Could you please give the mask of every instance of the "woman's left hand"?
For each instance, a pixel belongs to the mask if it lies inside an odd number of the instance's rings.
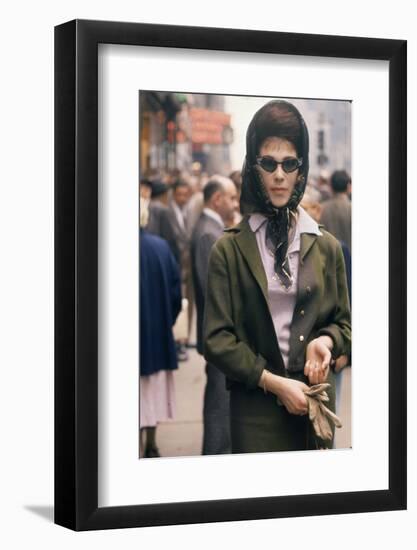
[[[333,340],[328,336],[321,336],[308,343],[306,351],[306,361],[304,371],[305,376],[309,379],[309,383],[313,385],[325,382],[328,376],[330,363],[332,358],[331,355],[331,350],[333,346]]]

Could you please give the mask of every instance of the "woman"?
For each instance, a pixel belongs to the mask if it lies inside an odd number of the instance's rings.
[[[292,104],[284,101],[270,101],[255,114],[248,128],[241,200],[242,211],[245,215],[241,223],[228,231],[213,247],[210,259],[205,316],[205,359],[226,373],[231,394],[231,421],[232,453],[313,449],[333,446],[331,441],[320,440],[315,436],[308,417],[308,403],[304,392],[312,385],[326,381],[330,383],[328,407],[334,412],[334,374],[330,368],[332,360],[348,352],[350,345],[350,318],[343,255],[338,241],[322,228],[299,206],[308,177],[308,132],[302,116]]]
[[[175,393],[173,373],[177,368],[176,352],[172,329],[181,308],[180,274],[178,266],[167,242],[158,236],[150,234],[145,230],[148,220],[148,210],[146,201],[141,196],[140,201],[140,394],[140,449],[145,458],[160,457],[156,441],[156,429],[158,423],[173,418],[175,413]]]

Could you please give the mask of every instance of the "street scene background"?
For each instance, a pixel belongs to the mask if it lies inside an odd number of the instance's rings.
[[[163,414],[170,417],[157,423],[154,445],[158,452],[150,456],[192,456],[202,454],[203,424],[203,402],[206,377],[204,358],[196,351],[196,312],[189,258],[189,246],[195,224],[203,208],[202,189],[214,174],[231,177],[239,193],[241,181],[240,175],[246,151],[246,130],[255,112],[268,101],[277,98],[192,94],[183,92],[139,91],[140,130],[139,149],[140,195],[149,202],[151,231],[167,240],[180,267],[182,287],[183,307],[174,328],[178,368],[174,372],[162,399],[168,399],[169,405]],[[303,207],[319,222],[326,202],[328,211],[335,194],[332,187],[332,176],[336,171],[349,175],[349,184],[345,199],[350,202],[352,194],[351,171],[351,102],[344,101],[285,98],[296,106],[302,114],[308,127],[310,140],[309,175]],[[351,369],[349,364],[338,373],[337,412],[344,426],[336,431],[334,448],[346,448],[351,446]],[[173,227],[164,228],[155,221],[162,209],[173,210],[172,217],[179,226],[179,232]],[[350,263],[351,247],[350,237],[346,247]],[[144,443],[141,437],[140,456],[144,456]],[[237,210],[235,224],[241,219]],[[140,418],[140,428],[145,424]]]

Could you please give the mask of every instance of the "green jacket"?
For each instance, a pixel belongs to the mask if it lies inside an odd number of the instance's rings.
[[[215,365],[226,374],[229,381],[236,381],[249,388],[256,388],[263,368],[282,376],[296,376],[304,369],[306,346],[313,339],[320,335],[329,335],[334,342],[333,358],[350,352],[351,331],[350,314],[344,259],[339,242],[321,227],[322,236],[305,233],[301,233],[297,297],[291,327],[288,373],[284,366],[268,304],[267,280],[255,237],[245,216],[239,225],[228,230],[214,245],[210,254],[204,322],[204,355],[207,361]]]

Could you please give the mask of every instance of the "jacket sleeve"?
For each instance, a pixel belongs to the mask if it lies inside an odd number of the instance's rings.
[[[212,248],[209,261],[203,331],[203,338],[204,356],[207,361],[217,367],[230,379],[243,383],[248,389],[257,387],[262,372],[266,365],[266,360],[260,355],[256,355],[245,342],[241,341],[237,338],[232,314],[231,291],[231,285],[232,275],[229,271],[227,262],[220,239]]]
[[[325,327],[321,328],[318,332],[318,336],[323,335],[327,335],[332,338],[334,346],[332,352],[333,359],[345,354],[350,355],[351,341],[351,319],[347,281],[345,263],[341,246],[337,242],[336,261],[336,283],[337,297],[334,314],[332,319],[332,323]]]

